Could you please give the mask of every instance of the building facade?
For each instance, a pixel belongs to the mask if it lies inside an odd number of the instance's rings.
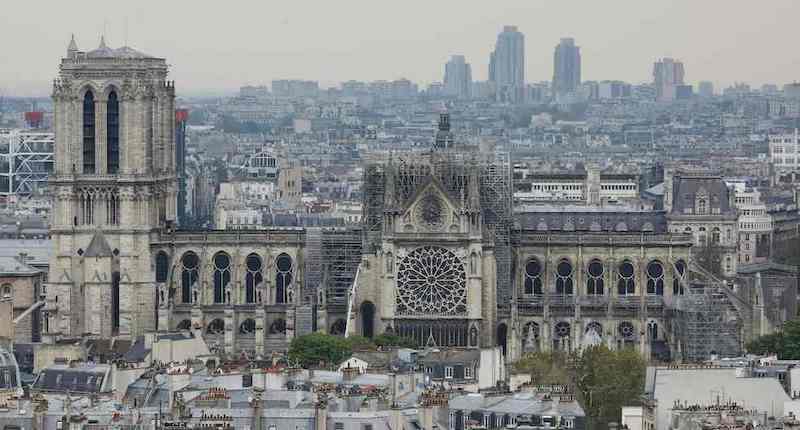
[[[106,337],[114,335],[137,335],[146,330],[155,329],[152,260],[150,250],[150,235],[175,223],[177,191],[174,130],[175,112],[173,83],[167,80],[167,65],[164,59],[152,57],[127,47],[112,49],[102,39],[99,48],[86,52],[79,51],[73,39],[61,64],[59,76],[52,87],[55,113],[55,170],[50,177],[49,190],[53,198],[53,212],[50,231],[56,251],[50,265],[46,313],[50,333],[74,336],[90,333]]]
[[[672,101],[677,98],[678,87],[684,85],[684,67],[682,63],[671,58],[664,58],[654,63],[653,71],[654,85],[656,89],[656,101]]]
[[[364,165],[362,226],[343,228],[278,227],[234,230],[176,229],[178,186],[176,167],[174,85],[167,80],[167,62],[125,47],[112,50],[101,42],[100,48],[84,53],[71,43],[54,88],[57,163],[49,188],[55,200],[51,233],[55,250],[50,262],[44,311],[46,341],[79,337],[131,338],[156,330],[188,330],[204,338],[214,351],[251,356],[286,350],[293,337],[315,331],[372,336],[390,332],[429,346],[475,348],[498,346],[512,360],[532,350],[574,350],[603,343],[611,347],[634,345],[643,353],[669,359],[679,353],[682,340],[673,328],[674,313],[688,289],[686,282],[694,239],[684,233],[684,224],[720,231],[735,257],[736,217],[731,218],[728,190],[714,178],[683,175],[675,181],[675,204],[665,213],[650,211],[577,210],[545,211],[522,208],[514,213],[512,168],[508,155],[482,152],[455,139],[446,113],[440,117],[439,131],[430,150],[370,155]],[[292,175],[279,175],[278,189],[284,199],[300,198],[301,167]],[[599,202],[603,182],[600,175],[591,180],[590,200]],[[631,177],[609,177],[607,184],[630,186]]]
[[[520,100],[525,82],[525,72],[524,35],[514,26],[505,26],[503,30],[498,36],[494,51],[490,54],[489,71],[489,81],[495,85],[497,100],[512,102]]]
[[[670,232],[691,234],[697,247],[696,254],[701,254],[710,261],[703,262],[712,272],[725,277],[732,277],[736,274],[738,258],[738,214],[735,204],[734,194],[718,174],[704,171],[682,170],[667,168],[665,172],[664,189],[664,207],[667,212],[668,228]]]
[[[554,54],[553,90],[557,95],[573,93],[577,90],[581,82],[581,65],[580,48],[576,46],[573,38],[562,38],[559,44],[555,47]]]
[[[472,76],[470,63],[466,63],[464,55],[453,55],[450,60],[445,64],[444,89],[447,95],[461,99],[467,99],[471,97],[472,83]]]

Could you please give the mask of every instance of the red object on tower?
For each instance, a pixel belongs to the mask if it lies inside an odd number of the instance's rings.
[[[40,128],[43,122],[44,113],[40,111],[31,111],[29,112],[25,112],[24,116],[26,124],[31,128]]]
[[[176,122],[187,122],[189,113],[187,109],[177,109],[175,113],[176,117],[175,115]]]

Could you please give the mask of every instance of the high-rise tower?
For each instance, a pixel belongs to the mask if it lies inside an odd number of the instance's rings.
[[[55,80],[52,95],[55,112],[55,168],[48,185],[54,201],[51,231],[55,251],[51,260],[45,312],[46,320],[44,330],[50,337],[92,335],[107,337],[115,335],[134,336],[155,328],[157,302],[150,251],[151,236],[160,229],[169,228],[176,217],[175,125],[174,84],[167,81],[168,67],[164,59],[152,57],[128,47],[111,49],[102,38],[98,48],[88,52],[80,52],[73,38],[60,65],[59,77]]]
[[[684,86],[684,66],[682,62],[669,58],[664,58],[654,63],[653,72],[653,80],[656,91],[656,99],[659,101],[671,101],[677,98],[678,87]]]
[[[464,55],[453,55],[450,61],[446,63],[445,67],[444,84],[444,90],[449,95],[461,99],[468,99],[471,94],[472,81],[471,68],[470,64],[466,62]]]
[[[516,101],[521,99],[525,81],[524,35],[514,26],[505,26],[503,30],[498,36],[495,48],[490,57],[489,75],[490,81],[495,84],[498,98],[504,101]]]
[[[558,95],[573,93],[577,90],[581,82],[581,65],[580,48],[576,46],[573,38],[562,38],[559,44],[555,47],[554,58],[553,92]]]

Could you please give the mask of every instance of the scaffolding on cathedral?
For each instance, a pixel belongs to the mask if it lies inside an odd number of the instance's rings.
[[[484,237],[493,239],[497,270],[497,303],[501,306],[510,306],[512,287],[512,263],[511,242],[512,212],[512,182],[509,153],[482,153],[477,150],[458,148],[421,151],[413,151],[375,154],[365,158],[364,178],[363,182],[364,194],[363,202],[364,252],[373,253],[381,247],[387,180],[392,179],[394,199],[401,206],[408,205],[420,186],[433,177],[455,201],[464,202],[471,178],[477,178],[483,224]]]
[[[700,362],[708,360],[713,356],[732,357],[740,355],[742,351],[742,330],[745,326],[746,308],[742,300],[725,283],[697,264],[691,264],[690,269],[691,280],[686,280],[686,293],[678,298],[673,313],[674,332],[678,339],[683,362]]]
[[[353,285],[362,253],[362,230],[357,228],[324,228],[320,238],[319,265],[322,269],[320,282],[317,283],[324,286],[325,302],[329,310],[344,310],[348,299],[348,291]]]
[[[53,169],[54,133],[0,129],[0,196],[29,196],[41,188],[46,187],[48,176]]]

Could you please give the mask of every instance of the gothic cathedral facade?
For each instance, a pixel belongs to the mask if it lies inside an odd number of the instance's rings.
[[[155,328],[152,260],[150,244],[154,235],[175,220],[177,187],[176,183],[174,130],[175,94],[173,83],[166,80],[168,67],[164,59],[155,58],[126,47],[115,49],[107,47],[103,40],[97,49],[87,52],[79,51],[73,39],[60,66],[60,73],[53,86],[56,162],[49,184],[53,202],[51,234],[55,249],[51,260],[45,310],[45,334],[74,337],[89,334],[107,337],[118,335],[134,336]]]

